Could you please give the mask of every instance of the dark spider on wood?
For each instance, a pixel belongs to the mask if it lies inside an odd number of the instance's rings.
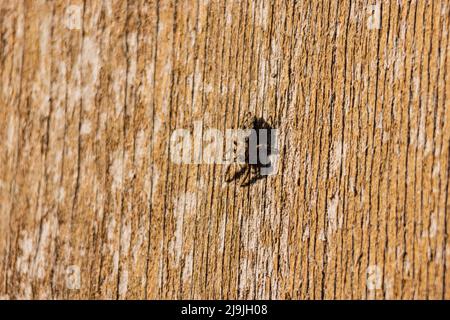
[[[253,184],[259,180],[264,178],[268,175],[261,172],[271,168],[272,164],[268,158],[271,155],[277,153],[271,136],[273,128],[271,124],[271,117],[268,122],[262,118],[259,118],[248,112],[245,119],[243,122],[243,129],[251,130],[245,138],[244,145],[245,147],[243,151],[241,150],[240,154],[236,154],[237,143],[234,141],[234,149],[233,154],[235,154],[234,160],[240,160],[238,163],[230,164],[227,169],[225,175],[225,180],[227,183],[240,180],[241,181],[240,185],[245,187]],[[230,170],[237,165],[240,168],[237,170]]]

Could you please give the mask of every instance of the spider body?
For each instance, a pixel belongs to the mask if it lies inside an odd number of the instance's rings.
[[[263,174],[263,171],[271,167],[271,163],[268,157],[276,151],[273,145],[271,136],[273,128],[270,123],[249,113],[243,123],[243,127],[248,130],[248,135],[245,136],[244,145],[244,149],[241,153],[236,155],[235,159],[239,160],[238,167],[240,168],[232,173],[231,168],[236,164],[231,164],[227,169],[225,177],[226,182],[239,181],[241,186],[248,186],[265,177],[268,174]],[[234,142],[236,147],[236,142]]]

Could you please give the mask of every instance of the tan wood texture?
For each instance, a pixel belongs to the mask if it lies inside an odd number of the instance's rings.
[[[449,190],[450,168],[449,0],[425,1],[338,0],[260,1],[216,0],[86,1],[0,0],[0,297],[6,299],[26,298],[165,299],[192,298],[241,299],[377,299],[450,298],[450,211]],[[247,187],[224,181],[226,166],[218,164],[177,164],[171,161],[170,136],[177,128],[192,130],[197,122],[205,129],[239,128],[247,112],[272,120],[279,131],[278,173]]]

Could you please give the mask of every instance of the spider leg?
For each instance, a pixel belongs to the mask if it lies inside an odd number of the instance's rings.
[[[238,157],[237,152],[237,142],[235,141],[233,141],[234,147],[230,148],[230,150],[226,151],[224,156],[223,161],[227,162],[230,161],[234,162]],[[230,157],[228,156],[233,156],[234,154],[234,157]]]
[[[248,129],[249,128],[251,127],[252,122],[254,118],[254,116],[249,110],[245,115],[242,122],[243,123],[243,127]]]
[[[242,179],[241,180],[241,184],[239,185],[243,186],[247,186],[250,178],[251,168],[252,167],[246,166],[243,168],[245,169],[245,173]]]
[[[273,125],[273,118],[271,114],[268,118],[267,124],[268,122],[269,126],[272,125]]]
[[[234,147],[233,149],[226,152],[226,157],[223,158],[223,161],[228,162],[228,161],[232,161],[232,163],[236,163],[241,164],[245,163],[245,153],[242,153],[242,150],[239,150],[238,147],[238,143],[235,141],[233,141]],[[232,157],[228,157],[230,154],[230,152]]]

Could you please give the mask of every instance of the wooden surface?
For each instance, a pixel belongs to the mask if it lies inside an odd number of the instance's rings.
[[[80,1],[0,1],[0,298],[137,298],[141,299],[176,298],[373,299],[450,298],[449,199],[450,160],[449,1],[386,1],[224,1],[126,1],[92,0]],[[169,137],[176,128],[191,128],[196,120],[205,128],[238,128],[247,111],[267,119],[271,115],[279,131],[279,172],[246,188],[224,182],[225,166],[217,164],[175,164],[170,159]]]

